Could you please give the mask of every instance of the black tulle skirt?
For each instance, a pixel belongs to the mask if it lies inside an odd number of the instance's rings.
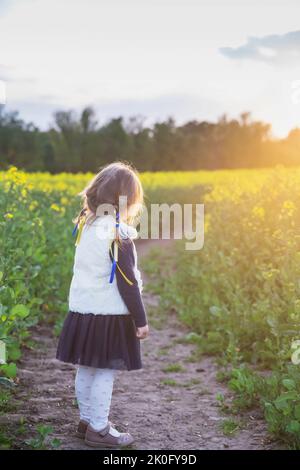
[[[70,311],[65,319],[58,343],[56,358],[63,362],[82,365],[99,368],[108,368],[122,370],[134,370],[142,368],[140,345],[140,341],[136,336],[136,328],[131,314],[125,315],[84,314]]]

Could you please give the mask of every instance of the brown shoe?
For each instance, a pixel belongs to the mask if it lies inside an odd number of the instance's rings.
[[[76,437],[83,439],[85,438],[86,431],[89,423],[88,422],[84,420],[80,420],[79,424],[78,425],[77,429],[75,433]],[[110,424],[114,427],[116,426],[111,422],[109,420],[109,424]]]
[[[82,439],[86,438],[85,437],[86,431],[89,423],[83,420],[80,420],[75,435],[76,433],[76,436]]]
[[[134,438],[128,433],[120,433],[120,436],[118,437],[113,436],[110,432],[111,427],[111,423],[109,423],[104,429],[100,431],[96,431],[89,425],[87,428],[85,436],[85,443],[90,446],[99,448],[106,447],[110,448],[115,447],[123,447],[131,445],[134,441]]]

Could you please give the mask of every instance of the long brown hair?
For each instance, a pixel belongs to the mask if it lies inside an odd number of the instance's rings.
[[[138,214],[138,209],[141,209],[143,202],[143,189],[137,171],[131,165],[126,162],[122,162],[118,161],[107,165],[103,167],[79,194],[82,199],[82,208],[74,222],[77,223],[82,216],[90,212],[87,218],[87,222],[91,222],[95,219],[98,207],[104,204],[109,204],[119,211],[119,198],[124,195],[127,199],[127,205],[128,209],[135,207],[136,209],[135,214],[126,217],[130,224]]]

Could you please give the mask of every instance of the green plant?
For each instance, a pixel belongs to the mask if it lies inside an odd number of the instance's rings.
[[[49,448],[49,446],[54,449],[58,448],[61,444],[60,440],[56,438],[49,440],[49,435],[53,432],[53,428],[51,426],[43,425],[38,425],[36,429],[37,433],[37,437],[30,439],[25,441],[28,446],[33,449],[39,450],[43,450]]]
[[[300,237],[298,231],[300,219],[300,194],[298,190],[299,170],[295,169],[293,175],[284,169],[279,169],[270,173],[263,182],[256,180],[254,174],[246,181],[237,177],[234,184],[228,185],[220,181],[203,197],[206,209],[205,232],[205,242],[202,250],[189,252],[185,250],[185,240],[172,249],[173,257],[163,252],[151,254],[151,267],[149,274],[161,298],[160,305],[165,311],[172,310],[191,331],[179,341],[195,344],[197,352],[192,354],[196,361],[203,354],[215,355],[223,373],[217,377],[227,384],[235,396],[230,402],[219,396],[218,400],[223,411],[234,413],[254,407],[260,407],[268,424],[269,431],[295,448],[299,447],[300,421],[298,366],[291,366],[292,342],[299,339],[300,323],[300,285],[298,281],[300,274]],[[164,281],[157,285],[161,275]]]
[[[180,386],[180,382],[179,384],[176,380],[172,379],[162,379],[161,382],[161,384],[171,386]]]
[[[164,373],[179,372],[184,372],[185,370],[181,364],[177,364],[175,363],[167,366],[162,369]]]
[[[222,420],[221,426],[220,426],[224,435],[229,436],[231,437],[235,435],[240,428],[240,424],[238,421],[231,419],[227,419],[223,421]]]

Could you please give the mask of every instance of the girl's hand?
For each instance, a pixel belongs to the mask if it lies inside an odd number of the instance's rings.
[[[141,339],[145,339],[148,335],[149,333],[149,329],[148,325],[144,325],[146,326],[136,328],[136,334],[137,338]]]

